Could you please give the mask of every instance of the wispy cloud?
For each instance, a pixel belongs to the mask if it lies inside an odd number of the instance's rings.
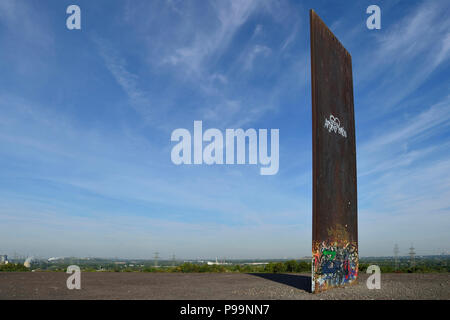
[[[443,65],[448,62],[450,57],[449,51],[450,21],[441,13],[450,11],[447,1],[437,1],[432,3],[422,3],[386,30],[375,36],[375,43],[371,43],[370,50],[366,51],[365,60],[360,60],[361,65],[359,74],[355,79],[361,83],[367,82],[373,93],[368,97],[373,103],[373,108],[377,108],[380,115],[399,109],[401,101],[427,81],[429,76]],[[384,93],[380,101],[380,92]]]
[[[207,29],[203,32],[195,31],[195,35],[191,44],[177,48],[174,52],[163,60],[163,63],[169,63],[173,65],[179,65],[183,66],[184,71],[196,75],[202,74],[206,71],[205,67],[209,65],[209,59],[219,58],[225,49],[226,50],[231,40],[236,32],[247,20],[251,14],[255,11],[258,6],[258,1],[250,0],[242,1],[220,1],[212,2],[211,6],[217,20],[216,26],[212,29]]]
[[[373,138],[367,140],[358,149],[358,199],[360,211],[360,220],[362,227],[361,233],[366,238],[375,234],[382,235],[383,243],[379,243],[380,248],[384,247],[387,252],[396,243],[409,244],[412,240],[418,247],[431,240],[443,242],[450,242],[449,236],[438,235],[442,231],[435,223],[448,224],[448,211],[450,207],[450,163],[448,159],[450,155],[450,144],[446,138],[450,133],[450,100],[448,96],[439,102],[417,114],[407,116],[396,117],[396,121],[380,126]]]
[[[300,22],[299,24],[298,20],[292,29],[292,31],[289,35],[284,41],[281,47],[281,51],[283,51],[286,49],[295,41],[296,37],[298,37],[299,28]]]
[[[104,61],[106,67],[119,85],[129,98],[130,104],[140,115],[144,116],[148,120],[154,122],[158,120],[154,118],[154,108],[146,92],[145,92],[139,88],[139,76],[133,73],[128,70],[126,60],[122,58],[115,48],[106,40],[96,36],[93,39],[98,49],[100,55]]]
[[[440,132],[441,131],[449,131],[450,111],[450,96],[441,101],[418,114],[410,114],[408,118],[404,119],[399,118],[394,126],[391,122],[388,126],[383,126],[375,131],[376,137],[362,147],[362,151],[370,153],[387,147],[388,146],[394,144],[399,145],[413,142],[419,139],[424,139],[429,136]]]
[[[247,54],[246,53],[245,59],[243,64],[244,68],[248,70],[252,68],[254,60],[259,56],[265,57],[271,54],[271,49],[268,47],[264,45],[260,45],[256,44],[258,45],[253,46]]]
[[[53,33],[48,24],[43,17],[42,12],[35,10],[31,4],[22,1],[6,0],[0,1],[0,21],[8,30],[8,31],[17,36],[20,36],[20,40],[32,45],[41,49],[50,49],[54,43],[52,35]]]

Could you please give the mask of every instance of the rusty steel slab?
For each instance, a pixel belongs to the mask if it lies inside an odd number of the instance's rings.
[[[311,64],[312,108],[313,180],[313,211],[312,252],[313,256],[312,265],[312,292],[320,292],[332,287],[342,286],[353,283],[357,280],[358,270],[357,195],[355,127],[352,70],[351,56],[316,13],[311,9],[310,15]]]

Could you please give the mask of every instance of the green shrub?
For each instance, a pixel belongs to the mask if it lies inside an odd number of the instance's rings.
[[[22,264],[8,263],[9,264],[4,264],[0,265],[0,272],[15,272],[19,271],[21,272],[30,271],[30,269],[26,267]]]

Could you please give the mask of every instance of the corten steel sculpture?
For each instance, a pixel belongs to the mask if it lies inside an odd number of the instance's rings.
[[[347,285],[355,282],[358,275],[357,206],[356,153],[352,69],[351,56],[315,12],[311,9],[310,14],[312,105],[313,169],[313,182],[312,281],[312,292],[320,292],[332,287]]]

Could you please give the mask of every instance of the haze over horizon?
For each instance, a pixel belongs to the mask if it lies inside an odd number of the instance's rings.
[[[438,254],[450,248],[450,98],[449,88],[450,60],[450,1],[376,1],[381,9],[381,30],[368,30],[366,9],[373,1],[205,1],[49,1],[1,0],[0,7],[0,142],[0,254],[27,253],[43,256],[89,256],[151,259],[156,250],[163,257],[175,256],[193,259],[200,257],[269,258],[302,257],[311,255],[312,181],[309,9],[313,8],[352,55],[357,149],[359,250],[361,256],[393,256],[394,243],[399,245],[401,255],[406,255],[412,243],[418,255]],[[279,129],[280,149],[279,172],[272,176],[259,175],[259,165],[174,165],[171,160],[171,132],[179,127],[193,131],[194,120],[202,120],[204,128]],[[81,7],[82,30],[68,30],[66,9],[71,3]]]

